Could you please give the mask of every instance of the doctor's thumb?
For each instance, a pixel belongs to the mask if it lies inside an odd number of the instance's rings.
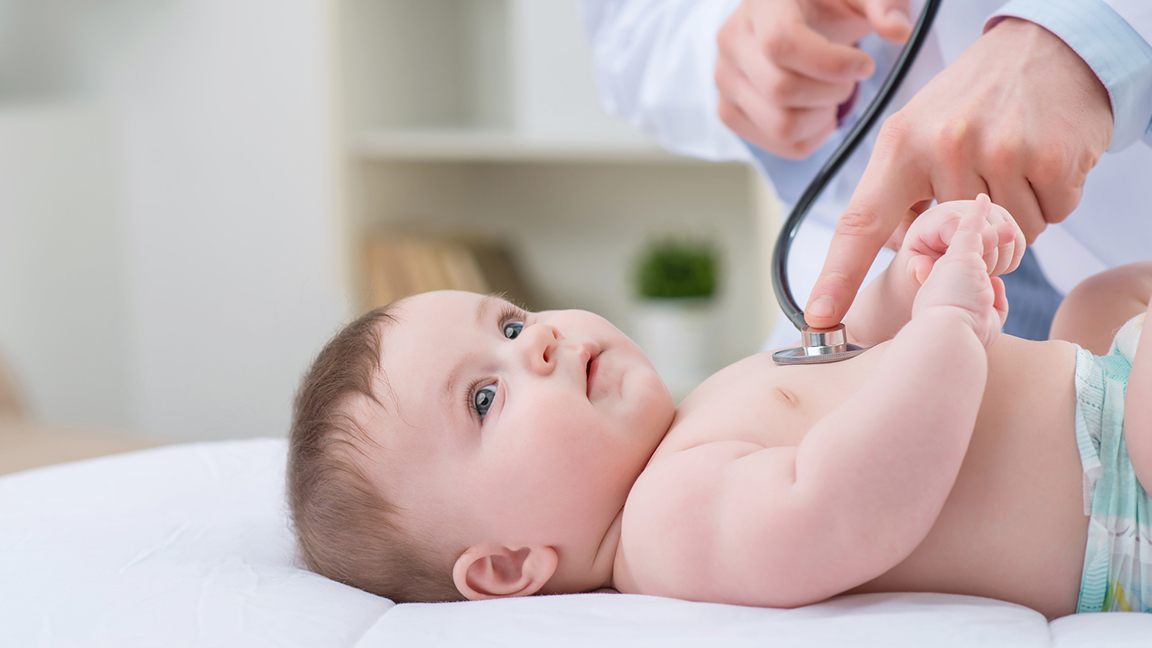
[[[911,34],[913,27],[909,0],[862,0],[862,7],[872,28],[879,36],[892,43],[901,44],[905,43]]]

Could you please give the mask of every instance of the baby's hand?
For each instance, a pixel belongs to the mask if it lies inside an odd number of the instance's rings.
[[[931,308],[952,307],[963,313],[985,348],[990,347],[1007,317],[1008,305],[1002,280],[996,276],[1001,260],[998,249],[1004,245],[1000,225],[993,225],[988,217],[992,205],[986,195],[980,194],[972,208],[962,215],[949,238],[947,249],[943,256],[927,264],[928,273],[913,303],[912,316]],[[1013,269],[1020,259],[1013,254],[1012,264],[1006,264]]]
[[[986,195],[980,194],[975,201],[956,201],[943,203],[928,210],[913,222],[905,236],[898,256],[903,258],[909,277],[918,285],[922,285],[931,271],[934,263],[945,254],[963,216],[974,210],[983,214],[987,226],[979,229],[983,242],[983,257],[988,275],[993,277],[1013,271],[1019,264],[1025,250],[1025,240],[1021,230],[1005,209],[992,204]]]

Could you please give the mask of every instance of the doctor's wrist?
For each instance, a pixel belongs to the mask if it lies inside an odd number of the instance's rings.
[[[1119,151],[1143,137],[1152,117],[1152,103],[1148,99],[1152,90],[1152,47],[1129,21],[1132,17],[1123,15],[1108,2],[1101,0],[1011,0],[985,23],[985,31],[1010,18],[1021,19],[1041,26],[1060,39],[1090,70],[1104,89],[1113,121],[1113,129],[1109,151]]]

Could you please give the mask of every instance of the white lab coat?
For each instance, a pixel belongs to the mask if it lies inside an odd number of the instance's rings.
[[[757,163],[746,145],[719,120],[713,75],[717,53],[715,34],[740,0],[583,0],[583,17],[594,51],[598,89],[603,106],[675,153],[715,160],[742,160],[755,165],[768,177],[786,203],[794,200],[847,131],[843,127],[827,145],[802,162],[774,161]],[[1152,258],[1152,151],[1147,134],[1142,142],[1105,154],[1088,178],[1079,207],[1062,225],[1049,227],[1033,247],[1049,280],[1064,293],[1084,278],[1107,267]],[[985,22],[1006,0],[944,0],[925,46],[888,110],[893,113],[982,33]],[[802,305],[823,259],[833,224],[845,207],[866,166],[876,134],[875,129],[830,184],[808,220],[823,224],[824,228],[805,226],[790,257],[805,267],[790,266],[794,292]],[[878,73],[861,84],[861,98],[853,112],[857,115],[873,96],[899,50],[872,34],[860,45],[876,59]],[[1152,0],[1106,0],[1147,41],[1152,43]],[[923,8],[923,0],[911,0],[914,16]]]

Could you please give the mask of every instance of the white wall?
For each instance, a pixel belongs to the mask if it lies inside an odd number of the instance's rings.
[[[89,106],[0,106],[0,352],[14,368],[33,412],[51,413],[52,418],[120,427],[131,420],[130,370],[132,362],[128,314],[126,253],[127,245],[121,179],[114,164],[118,145],[114,122],[109,112]]]
[[[108,176],[120,178],[118,210],[92,240],[99,258],[114,255],[122,284],[107,289],[121,300],[108,305],[102,321],[124,323],[126,349],[92,357],[70,383],[28,384],[40,414],[47,419],[100,420],[174,438],[200,439],[283,434],[287,424],[291,394],[307,362],[346,314],[336,178],[329,3],[322,0],[195,0],[82,2],[78,0],[25,0],[4,4],[2,32],[33,32],[20,38],[34,54],[45,42],[60,44],[47,59],[15,55],[49,80],[30,83],[31,74],[9,59],[0,69],[0,97],[47,95],[106,107],[112,123],[98,126],[116,134]],[[8,312],[10,294],[50,290],[51,282],[33,272],[0,296],[0,308],[13,329],[42,319],[42,312]],[[127,361],[108,396],[118,406],[65,408],[78,391],[112,380],[98,368]],[[14,350],[23,365],[55,366],[63,362],[60,349]],[[62,216],[57,223],[36,225],[40,239],[71,227]],[[5,228],[19,215],[9,215],[0,224]],[[56,61],[44,67],[33,60]]]
[[[515,104],[514,113],[515,127],[525,133],[641,141],[645,138],[619,118],[606,114],[599,104],[595,87],[591,48],[583,31],[579,16],[578,0],[512,0],[510,21],[514,45],[513,70]]]
[[[127,75],[124,91],[129,169],[134,311],[140,387],[134,405],[139,424],[182,437],[210,438],[284,433],[290,397],[305,364],[344,312],[339,285],[330,71],[325,2],[186,0],[155,30],[145,58]]]

